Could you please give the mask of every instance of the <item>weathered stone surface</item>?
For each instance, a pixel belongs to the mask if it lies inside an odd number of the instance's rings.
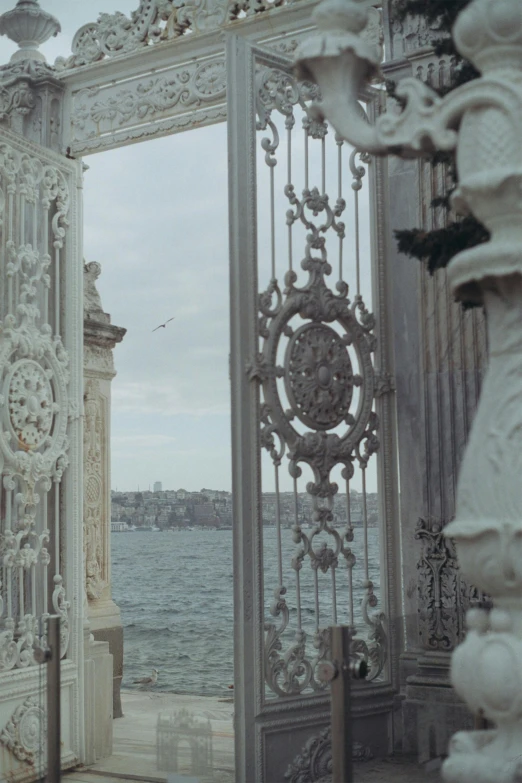
[[[123,668],[123,631],[119,609],[111,598],[110,527],[110,441],[111,381],[115,374],[113,356],[113,347],[122,340],[126,330],[112,325],[108,314],[104,312],[100,297],[96,287],[96,281],[101,272],[101,266],[96,261],[84,265],[84,521],[85,590],[88,602],[89,630],[97,641],[108,643],[113,663],[113,695],[112,706],[115,719],[122,716],[120,690]]]

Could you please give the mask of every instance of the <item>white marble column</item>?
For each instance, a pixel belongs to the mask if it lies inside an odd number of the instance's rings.
[[[114,368],[113,349],[122,340],[126,330],[111,324],[109,315],[103,311],[99,295],[96,289],[96,280],[100,275],[101,267],[96,261],[84,265],[84,489],[84,528],[85,588],[88,601],[88,618],[91,632],[96,640],[108,642],[113,659],[114,672],[113,691],[113,712],[115,718],[122,715],[120,693],[123,664],[123,631],[119,608],[112,599],[111,590],[110,507],[110,432],[111,410],[111,383],[116,373]]]
[[[454,300],[446,271],[441,270],[433,277],[419,261],[399,254],[394,236],[389,236],[386,256],[392,272],[392,309],[396,318],[393,333],[400,474],[402,573],[404,615],[404,645],[401,657],[402,724],[395,733],[402,736],[401,749],[408,753],[416,753],[422,762],[445,754],[449,739],[456,730],[473,726],[473,715],[451,687],[450,678],[451,653],[464,637],[464,617],[471,602],[479,597],[476,590],[462,578],[453,544],[444,536],[444,528],[454,518],[457,476],[478,401],[487,359],[487,341],[483,309],[465,312]],[[426,162],[389,157],[388,162],[387,218],[391,229],[422,228],[429,231],[443,226],[447,216],[443,209],[433,210],[430,201],[444,190],[444,171]],[[436,57],[430,44],[436,32],[426,27],[422,19],[410,19],[404,23],[391,22],[388,16],[390,3],[385,3],[385,34],[389,61],[382,67],[387,77],[398,84],[406,77],[415,76],[436,86],[446,83],[451,65],[447,57]]]

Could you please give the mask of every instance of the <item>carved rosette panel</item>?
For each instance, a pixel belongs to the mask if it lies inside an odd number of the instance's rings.
[[[421,556],[418,562],[419,635],[421,644],[427,649],[446,651],[452,651],[465,639],[465,615],[471,605],[484,601],[484,595],[474,587],[467,585],[460,573],[454,542],[444,535],[444,523],[433,519],[419,519],[416,529],[415,537],[422,542]]]
[[[310,567],[316,581],[316,611],[318,615],[318,573],[331,576],[335,601],[335,572],[342,564],[351,571],[356,559],[350,545],[355,536],[349,520],[343,530],[335,523],[334,500],[339,488],[330,475],[338,466],[348,487],[356,469],[364,470],[379,447],[379,421],[374,409],[375,397],[384,392],[382,379],[375,374],[373,360],[376,348],[375,321],[359,293],[350,298],[348,284],[340,278],[333,286],[329,279],[333,271],[327,255],[327,237],[344,238],[345,227],[341,219],[347,204],[340,195],[332,205],[325,190],[307,184],[299,197],[291,181],[283,188],[288,204],[286,226],[304,226],[307,233],[301,276],[291,267],[286,270],[283,287],[273,273],[267,289],[259,295],[259,328],[260,350],[247,369],[250,378],[261,386],[261,445],[270,455],[276,470],[287,464],[291,478],[298,482],[305,466],[314,478],[305,486],[313,507],[312,530],[304,532],[296,515],[292,533],[296,549],[291,565],[298,583],[303,567]],[[278,584],[269,613],[278,620],[265,622],[265,678],[270,691],[282,697],[328,687],[319,678],[319,663],[330,656],[329,630],[318,624],[312,638],[299,623],[292,643],[288,646],[291,607],[287,599],[287,586]],[[294,130],[297,109],[308,138],[322,143],[328,132],[327,126],[308,110],[309,102],[317,97],[317,87],[299,82],[283,70],[259,67],[257,74],[257,129],[270,133],[260,141],[268,169],[274,169],[281,137],[275,114],[282,118],[287,134]],[[368,634],[354,641],[354,652],[369,662],[371,679],[380,675],[386,662],[387,639],[383,624],[384,614],[368,611],[378,603],[368,576],[363,585],[365,591],[361,612]],[[350,162],[354,177],[353,190],[357,190],[366,169],[354,166],[355,152]]]
[[[46,713],[34,697],[29,697],[16,709],[6,725],[0,732],[0,744],[9,750],[18,760],[34,766],[40,755],[44,756],[47,727]]]
[[[306,743],[301,752],[289,766],[285,774],[285,780],[289,783],[330,783],[333,769],[331,727],[328,727],[317,735],[310,738]],[[353,744],[352,757],[354,761],[369,761],[374,757],[370,748],[357,742]]]
[[[52,287],[66,232],[69,198],[67,182],[60,170],[6,144],[0,144],[0,236],[5,253],[1,269],[3,289],[2,296],[3,319],[0,323],[0,468],[2,472],[0,532],[0,556],[4,567],[0,593],[0,671],[34,664],[32,652],[39,618],[53,611],[62,613],[63,654],[68,636],[68,607],[60,573],[60,563],[51,554],[53,542],[55,553],[59,546],[59,526],[60,484],[68,463],[69,379],[69,359],[59,335],[58,308]],[[52,567],[55,587],[48,596],[48,571]],[[46,227],[41,238],[37,229],[41,220]]]
[[[91,379],[86,385],[84,401],[85,420],[84,429],[84,545],[86,571],[86,591],[88,599],[92,601],[100,598],[106,585],[104,577],[104,548],[102,522],[103,508],[103,465],[104,417],[99,382]]]

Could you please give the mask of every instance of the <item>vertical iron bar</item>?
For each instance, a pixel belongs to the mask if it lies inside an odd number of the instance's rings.
[[[332,783],[353,783],[352,748],[351,699],[351,679],[350,658],[351,630],[346,626],[333,626],[331,630],[332,650],[332,659],[337,668],[337,673],[331,683],[331,712],[332,760],[333,766]]]
[[[52,616],[47,619],[48,626],[47,637],[50,656],[47,666],[47,675],[48,743],[48,766],[47,783],[60,783],[61,773],[60,730],[61,717],[60,712],[60,690],[61,686],[60,673],[60,634],[61,616]]]

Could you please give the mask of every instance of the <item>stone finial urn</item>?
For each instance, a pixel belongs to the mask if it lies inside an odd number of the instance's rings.
[[[61,31],[61,26],[57,19],[39,6],[38,0],[18,0],[16,7],[0,16],[0,34],[5,35],[10,39],[18,44],[20,48],[11,58],[11,63],[27,59],[39,60],[45,62],[45,56],[37,50],[41,44],[46,42],[50,37],[55,36]]]

